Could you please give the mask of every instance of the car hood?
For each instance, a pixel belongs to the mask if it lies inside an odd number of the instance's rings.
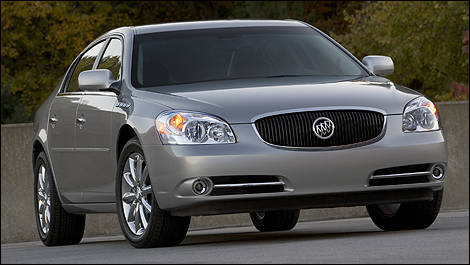
[[[386,115],[401,114],[407,102],[420,95],[419,93],[410,89],[396,85],[385,78],[372,76],[351,80],[347,80],[352,77],[292,77],[253,79],[248,79],[202,82],[189,84],[155,87],[135,91],[135,96],[144,98],[148,100],[154,100],[173,109],[204,112],[218,116],[230,123],[251,123],[259,117],[287,112],[327,109],[365,109],[379,111]]]

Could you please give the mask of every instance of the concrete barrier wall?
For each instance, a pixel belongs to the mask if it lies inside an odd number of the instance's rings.
[[[1,243],[38,240],[33,207],[33,178],[31,158],[32,144],[31,140],[32,134],[32,124],[1,125]],[[446,179],[444,198],[442,206],[442,210],[461,209],[468,209],[469,201],[469,119],[469,108],[468,101],[464,102],[451,102],[438,104],[441,122],[448,143],[449,161],[448,165],[449,169]],[[87,216],[85,236],[113,235],[122,233],[115,214],[92,214]],[[248,214],[233,214],[229,215],[192,217],[190,229],[196,229],[227,226],[247,225],[251,224]],[[341,208],[303,210],[301,214],[301,220],[310,220],[349,217],[366,216],[365,207],[353,207]]]

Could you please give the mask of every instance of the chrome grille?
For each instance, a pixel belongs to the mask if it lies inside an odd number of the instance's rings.
[[[384,125],[384,116],[380,113],[372,111],[362,110],[332,110],[330,111],[315,111],[290,113],[271,116],[262,118],[255,121],[255,126],[260,136],[265,142],[279,146],[294,147],[329,147],[356,144],[368,141],[378,137],[382,132]],[[325,117],[331,120],[334,124],[334,132],[330,139],[322,139],[316,136],[313,131],[313,122],[320,117]]]

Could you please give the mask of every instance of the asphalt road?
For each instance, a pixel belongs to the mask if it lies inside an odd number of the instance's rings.
[[[120,236],[84,239],[80,245],[57,247],[45,247],[39,242],[32,242],[1,245],[1,263],[331,263],[469,263],[469,212],[442,212],[436,221],[430,228],[423,230],[384,232],[375,227],[370,218],[360,218],[299,223],[291,232],[259,233],[252,227],[223,228],[190,232],[182,245],[177,247],[146,249],[134,249]]]

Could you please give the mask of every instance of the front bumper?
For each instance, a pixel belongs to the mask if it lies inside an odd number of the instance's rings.
[[[406,165],[447,162],[447,150],[442,131],[415,133],[403,133],[401,129],[401,115],[389,115],[387,119],[387,127],[383,138],[372,144],[345,149],[327,150],[293,150],[270,146],[262,141],[251,124],[239,124],[231,125],[237,137],[237,143],[222,145],[144,145],[143,149],[149,169],[153,189],[160,208],[171,211],[174,215],[195,215],[218,214],[266,210],[348,206],[432,199],[432,191],[443,189],[443,180],[433,180],[423,183],[377,186],[368,186],[368,180],[374,170]],[[238,175],[271,175],[282,176],[289,187],[289,191],[285,192],[215,196],[201,196],[181,194],[180,187],[184,181],[200,177],[223,176],[236,176]]]

